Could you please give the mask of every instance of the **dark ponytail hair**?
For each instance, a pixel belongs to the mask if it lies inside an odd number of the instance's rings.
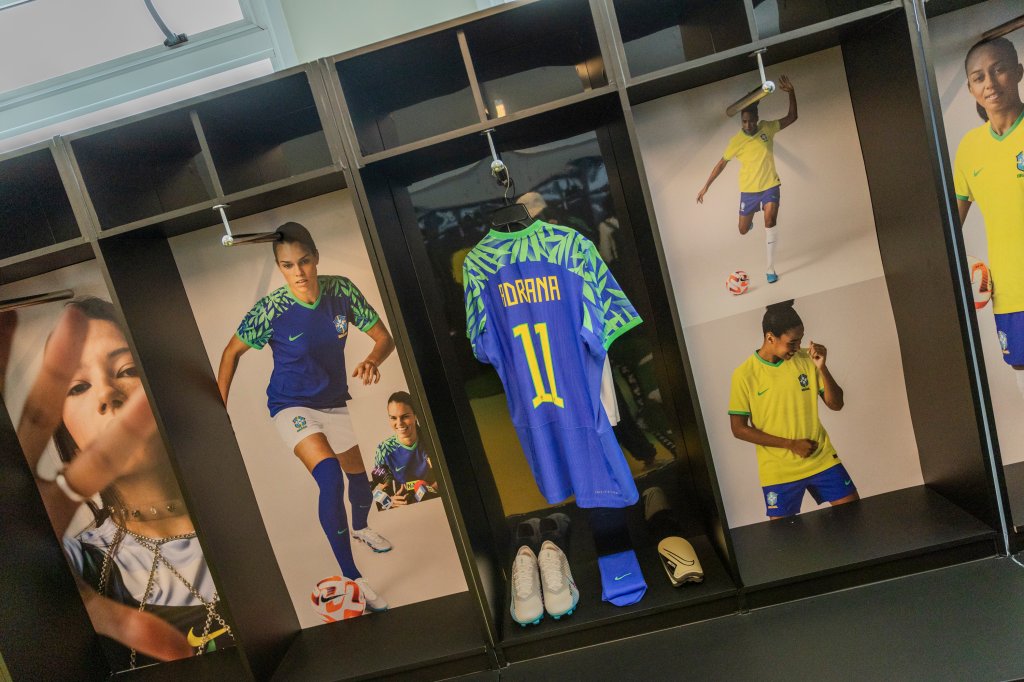
[[[299,223],[295,222],[287,222],[278,227],[276,231],[277,236],[277,240],[273,242],[273,248],[275,259],[277,258],[278,246],[285,243],[297,243],[302,245],[313,255],[319,255],[314,240],[306,227]]]
[[[793,307],[794,299],[789,300],[777,303],[768,306],[762,320],[762,331],[766,336],[769,332],[778,337],[795,328],[804,325]]]
[[[984,47],[990,47],[1000,54],[1002,58],[1015,64],[1020,64],[1017,51],[1013,43],[1004,36],[981,40],[972,45],[965,56],[964,65],[966,76],[970,75],[967,71],[969,59],[975,51]],[[979,115],[982,120],[988,122],[988,114],[980,103],[976,103],[976,107]]]

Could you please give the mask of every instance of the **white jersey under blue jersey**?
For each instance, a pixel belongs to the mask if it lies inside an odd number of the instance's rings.
[[[616,338],[642,321],[599,255],[594,244],[571,228],[536,221],[528,228],[510,234],[492,230],[465,258],[463,271],[468,333],[476,358],[495,367],[504,384],[511,417],[540,491],[551,504],[575,495],[579,507],[624,507],[637,502],[638,492],[599,397],[606,350]]]

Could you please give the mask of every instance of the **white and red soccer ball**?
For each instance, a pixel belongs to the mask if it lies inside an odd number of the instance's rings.
[[[366,609],[365,599],[358,584],[354,581],[339,575],[320,580],[311,595],[314,610],[321,616],[325,623],[329,623],[361,616]]]
[[[984,262],[972,256],[967,256],[973,297],[975,308],[979,310],[985,307],[991,299],[992,293],[992,282],[989,270]]]
[[[727,278],[727,290],[734,295],[740,295],[747,291],[749,284],[749,278],[746,272],[741,270],[737,270],[729,274]]]

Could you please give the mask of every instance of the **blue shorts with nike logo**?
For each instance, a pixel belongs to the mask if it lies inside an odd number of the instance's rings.
[[[799,513],[805,491],[810,493],[816,503],[831,502],[855,493],[857,489],[843,464],[838,464],[824,471],[809,477],[795,481],[763,487],[767,516],[772,517],[792,516]]]
[[[1024,312],[995,314],[994,316],[1001,349],[1004,361],[1008,364],[1015,366],[1024,365]]]
[[[739,214],[745,216],[750,215],[761,210],[766,204],[773,203],[778,204],[780,201],[780,189],[781,185],[777,185],[766,190],[759,192],[741,192],[740,201]]]

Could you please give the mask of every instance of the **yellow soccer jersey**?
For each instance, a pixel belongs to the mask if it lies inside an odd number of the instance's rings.
[[[813,476],[841,462],[818,416],[819,396],[823,391],[821,377],[807,351],[802,349],[792,359],[771,363],[764,360],[755,352],[733,372],[728,414],[749,416],[754,427],[767,434],[790,439],[811,439],[818,442],[818,450],[807,458],[801,458],[791,451],[783,448],[756,445],[760,482],[762,486],[791,482]]]
[[[741,130],[731,138],[723,155],[724,160],[739,159],[741,166],[739,176],[739,188],[741,192],[761,192],[780,184],[774,161],[773,146],[774,135],[781,129],[779,120],[760,121],[754,135],[748,135]]]
[[[993,133],[988,122],[971,130],[961,140],[954,165],[955,192],[959,199],[976,202],[982,213],[988,242],[988,259],[993,282],[993,310],[998,314],[1024,311],[1024,122],[1024,111],[1011,128],[1001,137]]]

